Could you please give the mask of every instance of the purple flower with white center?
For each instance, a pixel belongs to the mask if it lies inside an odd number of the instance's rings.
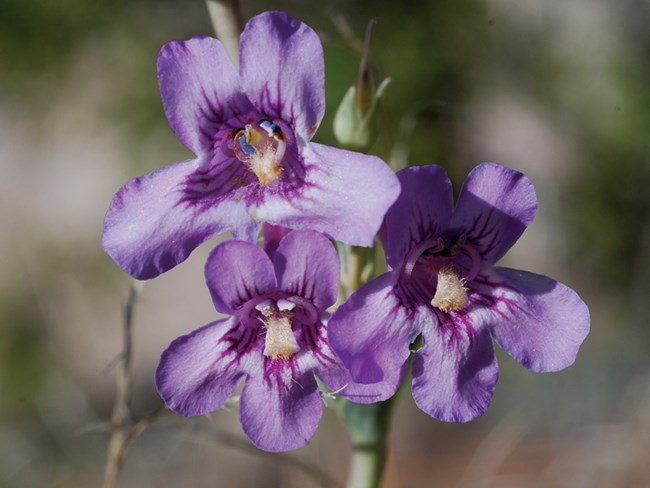
[[[399,195],[399,184],[393,172],[377,157],[342,150],[310,142],[322,119],[325,107],[323,50],[317,34],[306,25],[280,12],[266,12],[250,20],[241,36],[239,74],[219,40],[206,37],[168,43],[161,50],[158,60],[158,76],[162,100],[169,123],[181,142],[197,155],[195,159],[170,165],[127,183],[115,196],[105,217],[103,247],[117,264],[134,277],[141,279],[152,278],[184,261],[196,247],[215,234],[232,229],[235,238],[255,242],[262,221],[295,229],[312,229],[353,245],[370,246],[386,211]]]
[[[216,309],[230,317],[209,324],[174,341],[162,355],[156,374],[157,389],[170,409],[184,416],[202,415],[220,408],[245,378],[245,382],[240,401],[240,416],[243,429],[256,446],[267,451],[284,451],[298,448],[306,444],[315,431],[322,415],[322,402],[314,374],[333,391],[344,390],[353,401],[369,403],[381,400],[381,396],[374,393],[376,385],[355,385],[340,361],[329,346],[325,310],[336,302],[339,283],[339,259],[333,245],[326,238],[314,231],[293,231],[284,237],[275,251],[273,260],[259,247],[244,241],[227,241],[216,247],[208,259],[205,270],[207,283]]]
[[[382,232],[389,271],[364,285],[334,313],[329,323],[331,344],[356,381],[364,384],[375,383],[383,385],[384,397],[395,392],[395,370],[403,377],[407,365],[410,344],[421,334],[423,345],[414,353],[412,390],[416,405],[430,415],[446,422],[465,422],[482,415],[490,405],[498,377],[498,367],[493,345],[493,339],[518,362],[536,372],[556,371],[571,366],[589,330],[590,322],[587,306],[573,290],[547,277],[527,272],[493,266],[519,238],[536,213],[537,202],[533,185],[525,175],[492,163],[483,163],[472,171],[463,186],[454,209],[451,183],[442,168],[435,166],[413,167],[397,173],[403,191],[387,214]]]

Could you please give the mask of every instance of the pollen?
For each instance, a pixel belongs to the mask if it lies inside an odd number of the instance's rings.
[[[452,267],[446,266],[439,270],[437,278],[438,280],[436,291],[431,303],[431,305],[446,313],[452,311],[460,310],[468,301],[467,289],[464,285],[464,280],[461,279]]]
[[[292,329],[290,320],[291,312],[288,310],[279,310],[275,303],[271,304],[264,303],[257,307],[263,317],[260,318],[266,330],[265,343],[263,355],[272,359],[289,359],[301,349],[298,344]]]
[[[249,162],[250,168],[257,177],[261,186],[267,186],[280,179],[282,173],[282,169],[277,160],[275,151],[270,146],[258,154],[251,158]]]
[[[279,126],[267,120],[263,120],[258,123],[247,124],[245,128],[237,132],[233,138],[233,150],[236,156],[257,178],[261,186],[268,186],[279,180],[282,175],[282,168],[281,164],[286,150],[286,139]]]

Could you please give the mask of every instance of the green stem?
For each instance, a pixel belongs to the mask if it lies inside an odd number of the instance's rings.
[[[350,295],[360,287],[362,283],[361,276],[363,265],[363,252],[361,248],[357,247],[352,247],[348,255],[348,261],[347,265],[348,269],[348,278],[347,282],[348,286],[348,295]]]
[[[352,439],[352,448],[347,488],[378,488],[382,476],[385,464],[387,452],[387,438],[394,397],[386,401],[374,404],[355,404],[349,403],[343,406],[343,415]]]
[[[383,470],[385,456],[384,453],[374,449],[368,450],[361,450],[357,449],[352,454],[350,460],[350,470],[347,484],[347,488],[377,488],[379,484]]]

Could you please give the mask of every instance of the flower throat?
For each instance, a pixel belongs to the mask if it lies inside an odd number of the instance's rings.
[[[262,120],[258,123],[250,123],[236,133],[233,139],[233,149],[236,156],[246,167],[256,175],[261,186],[268,186],[279,180],[282,175],[282,168],[281,163],[286,150],[286,139],[280,127],[268,120]]]
[[[445,313],[461,310],[468,302],[468,289],[465,284],[475,278],[480,268],[480,258],[472,246],[466,243],[464,236],[462,236],[448,245],[443,238],[438,238],[434,241],[427,241],[413,250],[405,265],[404,271],[407,276],[412,276],[416,266],[423,271],[435,281],[435,291],[430,301],[432,306]],[[464,266],[460,264],[463,260],[465,265],[469,260],[469,266]],[[461,271],[466,268],[470,270],[466,274]]]

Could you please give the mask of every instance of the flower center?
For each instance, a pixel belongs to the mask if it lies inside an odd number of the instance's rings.
[[[256,175],[261,186],[268,186],[280,179],[282,172],[281,164],[286,148],[286,139],[280,127],[268,120],[262,120],[258,123],[248,124],[236,133],[233,139],[233,149],[236,156],[246,167]]]
[[[257,304],[255,308],[260,312],[261,316],[259,319],[263,324],[266,330],[264,355],[273,359],[289,359],[300,350],[291,326],[291,318],[295,303],[285,299],[274,300],[268,299]]]
[[[479,255],[471,245],[467,243],[462,235],[460,238],[450,241],[440,238],[422,243],[414,249],[406,261],[403,272],[410,278],[420,283],[422,291],[429,290],[436,284],[430,304],[445,313],[462,309],[468,302],[468,288],[464,285],[476,277],[480,269],[481,260]]]

